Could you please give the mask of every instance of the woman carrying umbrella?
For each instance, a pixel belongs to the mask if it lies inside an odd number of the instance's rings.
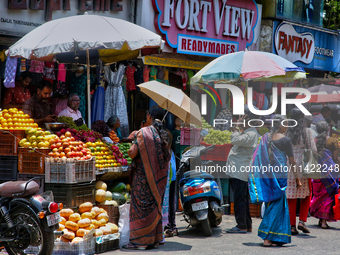
[[[163,110],[158,108],[152,108],[147,116],[147,121],[152,120],[152,125],[141,129],[136,133],[134,142],[127,154],[135,160],[136,166],[133,175],[131,194],[130,219],[130,243],[123,247],[129,249],[145,249],[149,246],[157,247],[163,240],[162,213],[162,202],[166,184],[170,157],[169,144],[170,141],[168,133],[161,122],[164,115]]]

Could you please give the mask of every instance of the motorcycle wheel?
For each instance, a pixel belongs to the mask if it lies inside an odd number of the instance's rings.
[[[215,222],[211,224],[212,229],[213,228],[216,228],[222,221],[222,217],[216,220],[215,221]]]
[[[10,243],[6,245],[4,245],[6,250],[9,255],[26,255],[30,254],[43,255],[51,255],[53,251],[54,243],[54,231],[46,232],[42,227],[40,222],[36,220],[32,212],[25,206],[20,205],[12,209],[13,213],[9,214],[14,224],[21,224],[17,226],[20,227],[20,232],[19,230],[21,240],[14,241],[14,243]],[[31,240],[27,240],[28,237]]]
[[[201,225],[204,233],[206,236],[211,236],[212,234],[212,229],[210,225],[209,219],[204,219],[206,220],[201,221]]]

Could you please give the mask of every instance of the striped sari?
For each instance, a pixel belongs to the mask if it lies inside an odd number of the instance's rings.
[[[150,126],[141,129],[136,135],[137,143],[139,154],[136,159],[136,169],[133,174],[133,178],[131,192],[130,219],[130,242],[135,245],[153,245],[163,241],[162,213],[162,204],[167,182],[168,168],[170,157],[169,149],[162,147],[160,138],[158,132],[154,127]]]

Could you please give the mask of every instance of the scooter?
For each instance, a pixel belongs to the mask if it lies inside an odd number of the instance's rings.
[[[212,236],[212,227],[217,227],[222,222],[223,208],[221,207],[222,195],[218,185],[214,180],[212,175],[200,171],[192,170],[190,172],[190,167],[202,166],[201,156],[205,154],[210,149],[213,147],[195,146],[183,153],[180,166],[178,171],[179,179],[183,173],[183,177],[179,183],[180,197],[184,212],[184,219],[190,226],[197,227],[201,226],[205,235],[208,236]]]
[[[49,255],[53,253],[54,241],[56,235],[63,235],[63,231],[58,231],[60,218],[59,211],[63,205],[53,202],[53,193],[49,191],[39,195],[39,185],[34,181],[37,177],[27,181],[11,181],[0,184],[0,246],[4,246],[9,255],[26,254]]]

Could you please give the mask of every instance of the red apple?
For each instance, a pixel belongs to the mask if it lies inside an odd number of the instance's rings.
[[[49,158],[50,157],[53,157],[55,155],[53,154],[55,153],[52,152],[48,153]]]
[[[65,148],[69,147],[69,142],[64,142],[63,145],[64,149]]]
[[[73,156],[73,152],[69,152],[65,155],[69,158],[72,158]]]
[[[73,137],[69,138],[72,140],[70,141],[75,141],[75,138]]]
[[[58,150],[59,152],[63,152],[63,147],[59,147]]]
[[[52,150],[56,148],[57,148],[56,144],[51,144],[50,149]]]
[[[52,151],[55,153],[58,152],[58,148],[54,148]]]
[[[63,152],[61,152],[60,155],[60,157],[65,157],[66,154]]]
[[[70,148],[69,148],[65,148],[64,151],[66,154],[72,151],[71,150]]]
[[[60,142],[59,141],[56,145],[57,148],[62,147],[62,143]]]
[[[63,134],[67,133],[66,132],[66,129],[62,129],[59,131]]]

